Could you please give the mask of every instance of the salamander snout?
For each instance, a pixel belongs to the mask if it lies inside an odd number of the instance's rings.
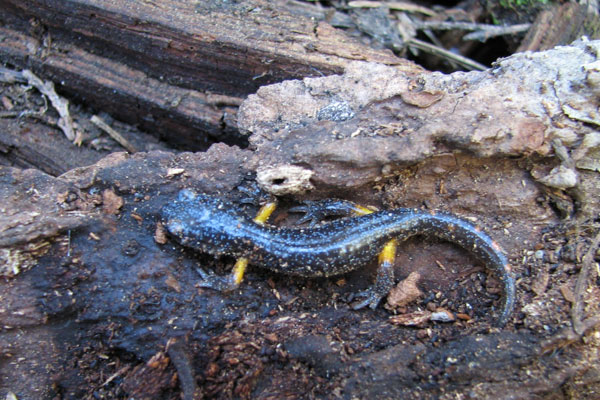
[[[197,193],[190,189],[182,189],[178,194],[177,200],[180,201],[191,201],[197,198]]]

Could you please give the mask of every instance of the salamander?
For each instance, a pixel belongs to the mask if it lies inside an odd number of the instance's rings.
[[[369,306],[374,309],[394,285],[393,266],[397,242],[416,235],[434,236],[459,245],[464,248],[495,272],[503,284],[504,292],[502,308],[496,323],[502,327],[509,319],[515,303],[515,280],[507,259],[498,245],[486,233],[464,220],[445,212],[430,212],[404,208],[374,212],[358,207],[349,207],[350,212],[359,216],[337,219],[317,226],[282,228],[264,225],[265,216],[252,220],[244,216],[235,205],[216,197],[183,189],[176,198],[161,209],[161,223],[183,245],[216,256],[226,255],[237,257],[238,261],[231,277],[222,277],[198,269],[203,278],[202,286],[225,290],[237,287],[247,263],[258,265],[280,273],[305,277],[328,277],[343,274],[365,265],[379,255],[379,271],[374,285],[361,295],[367,298],[354,308]]]

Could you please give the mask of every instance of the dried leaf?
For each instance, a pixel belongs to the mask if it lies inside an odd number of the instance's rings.
[[[386,308],[391,309],[404,306],[411,303],[423,295],[423,293],[417,286],[418,281],[420,280],[421,276],[418,272],[414,271],[406,278],[395,286],[390,292],[387,297]]]

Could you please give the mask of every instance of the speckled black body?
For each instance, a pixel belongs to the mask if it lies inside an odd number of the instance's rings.
[[[415,235],[428,235],[438,237],[459,245],[469,251],[498,274],[504,285],[505,297],[499,323],[504,324],[512,312],[515,294],[514,280],[507,259],[490,237],[466,221],[446,213],[431,213],[408,209],[399,209],[377,212],[367,215],[336,220],[313,228],[281,228],[258,225],[236,211],[236,206],[214,197],[183,190],[173,202],[165,206],[161,212],[162,222],[169,232],[179,240],[181,244],[216,256],[225,255],[248,258],[252,263],[281,273],[309,277],[324,277],[342,274],[361,267],[374,260],[385,244],[392,239],[403,240]]]

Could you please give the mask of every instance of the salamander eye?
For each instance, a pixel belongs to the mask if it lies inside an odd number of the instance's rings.
[[[188,207],[185,212],[187,217],[186,220],[188,224],[195,226],[199,226],[204,224],[209,221],[213,218],[213,212],[212,214],[211,209],[204,204],[197,204],[192,207]]]
[[[197,194],[193,191],[190,189],[184,189],[180,191],[178,195],[178,200],[183,200],[181,201],[190,200],[194,200],[197,196]]]
[[[168,231],[172,234],[176,236],[181,236],[184,230],[184,225],[180,220],[176,219],[171,219],[167,221],[166,226]]]

